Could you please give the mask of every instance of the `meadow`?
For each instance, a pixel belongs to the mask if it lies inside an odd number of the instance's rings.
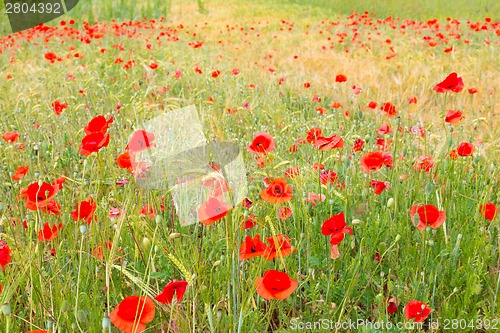
[[[344,3],[284,1],[146,1],[131,5],[124,1],[82,2],[71,12],[46,25],[0,37],[0,110],[0,168],[0,332],[399,332],[492,332],[500,329],[499,123],[498,90],[500,83],[500,25],[496,2],[458,2],[454,5],[408,2],[398,15],[398,4],[390,1],[377,13],[362,1],[352,10]],[[207,142],[233,142],[243,156],[247,189],[246,198],[231,205],[225,202],[235,188],[219,176],[201,178],[209,197],[197,210],[197,223],[187,226],[178,213],[172,188],[152,189],[141,187],[137,178],[151,166],[140,154],[159,150],[162,133],[148,133],[143,125],[160,115],[194,105]],[[197,165],[213,176],[223,165]],[[177,127],[189,134],[195,130],[190,122]]]

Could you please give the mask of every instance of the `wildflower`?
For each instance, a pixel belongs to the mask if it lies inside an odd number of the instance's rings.
[[[21,191],[22,196],[26,199],[26,208],[31,210],[35,210],[47,207],[49,203],[60,189],[60,187],[56,185],[52,185],[45,182],[42,182],[39,186],[39,182],[35,182],[28,186],[28,188]]]
[[[293,190],[283,178],[277,178],[272,180],[272,181],[267,188],[261,191],[261,198],[265,201],[276,204],[277,203],[281,203],[289,201],[292,199],[292,192]]]
[[[92,197],[88,197],[90,198],[86,201],[83,201],[79,203],[77,203],[75,210],[71,212],[72,217],[74,221],[82,220],[86,220],[89,225],[94,217],[94,215],[97,206],[96,203]]]
[[[94,133],[99,132],[105,135],[109,127],[109,124],[113,122],[113,116],[108,119],[101,115],[98,116],[94,117],[87,125],[84,129],[85,134],[89,135],[90,134]]]
[[[173,280],[166,284],[164,288],[160,294],[155,297],[155,300],[163,304],[171,304],[172,300],[175,293],[178,302],[181,302],[187,287],[188,283],[184,280],[179,281]]]
[[[254,134],[254,138],[252,142],[247,148],[248,151],[255,154],[265,154],[270,152],[274,150],[275,149],[275,145],[273,137],[270,134],[262,132],[258,132]]]
[[[136,130],[132,135],[125,149],[133,153],[145,150],[155,146],[155,143],[153,143],[155,137],[154,133],[148,132],[144,130]]]
[[[436,229],[443,224],[446,218],[446,211],[440,211],[433,205],[429,204],[425,205],[414,204],[411,209],[410,214],[413,225],[417,227],[420,230],[424,230],[428,226],[434,229]]]
[[[81,146],[79,150],[82,155],[87,156],[91,155],[92,153],[97,152],[102,148],[108,146],[110,137],[109,134],[105,135],[100,132],[95,132],[85,136],[82,140]]]
[[[198,218],[204,225],[208,225],[212,224],[217,221],[221,220],[233,207],[229,205],[226,202],[222,201],[215,197],[211,197],[201,205],[198,209]]]
[[[135,333],[144,331],[147,323],[151,322],[154,318],[155,312],[155,306],[153,300],[146,296],[139,297],[137,296],[129,296],[122,300],[109,315],[111,322],[119,329],[127,333]]]
[[[432,309],[428,307],[425,303],[417,300],[412,300],[405,306],[404,310],[404,314],[407,319],[414,319],[415,322],[423,322],[428,316],[432,310]]]
[[[281,206],[278,211],[278,215],[281,220],[285,220],[291,216],[293,212],[292,211],[290,207],[282,206]]]
[[[258,294],[263,298],[268,300],[273,299],[285,299],[291,295],[294,292],[298,285],[298,281],[291,278],[284,272],[273,270],[269,270],[264,273],[263,277],[257,278],[255,282],[256,289]]]
[[[450,74],[444,80],[436,85],[433,89],[434,90],[439,93],[444,93],[450,91],[458,93],[458,92],[463,91],[462,90],[464,86],[463,81],[461,77],[458,77],[457,73],[454,72]]]
[[[239,260],[242,261],[242,260],[260,256],[264,254],[264,251],[268,248],[260,239],[260,235],[256,235],[253,239],[249,236],[246,236],[245,241],[241,244],[240,249],[240,253]]]
[[[7,132],[3,134],[2,137],[5,141],[9,143],[13,143],[16,142],[19,136],[19,133],[17,132]]]
[[[480,211],[483,217],[491,221],[494,220],[498,212],[498,208],[492,203],[488,203],[484,205],[481,205],[480,207]]]
[[[390,189],[391,187],[391,186],[390,182],[385,182],[374,180],[373,180],[370,182],[370,186],[374,189],[374,193],[378,195],[379,195],[386,189]]]
[[[0,241],[0,265],[2,268],[4,270],[7,264],[11,262],[11,258],[10,255],[11,251],[9,247],[6,243],[1,240]]]
[[[392,155],[380,152],[369,152],[362,156],[360,160],[361,169],[365,172],[376,171],[380,169],[384,165],[388,166],[388,167],[392,168],[393,159],[392,161]]]
[[[461,111],[448,110],[446,115],[445,120],[446,123],[455,124],[459,122],[464,118]]]
[[[461,142],[457,149],[457,153],[458,155],[463,157],[472,155],[475,149],[474,145],[468,142]]]
[[[21,166],[16,169],[13,176],[12,177],[11,176],[12,180],[17,181],[24,177],[27,173],[29,169],[30,168],[26,165],[27,166]]]
[[[273,237],[266,238],[266,240],[270,245],[264,250],[263,257],[267,260],[271,260],[277,257],[284,257],[296,251],[293,249],[288,236],[283,234],[280,234]]]
[[[57,100],[52,103],[53,110],[56,115],[60,115],[68,106],[68,104],[66,103],[62,103]]]
[[[38,232],[38,240],[42,242],[47,241],[49,241],[57,237],[59,231],[62,227],[62,223],[57,224],[59,225],[54,225],[51,227],[47,221],[44,225],[43,229]]]
[[[319,149],[320,151],[329,150],[336,148],[343,148],[344,144],[343,138],[335,134],[331,135],[333,136],[325,137],[321,136],[317,137],[317,138],[314,143],[314,147]]]
[[[414,164],[413,167],[416,171],[422,171],[429,172],[432,168],[434,165],[434,163],[431,157],[427,155],[422,155],[424,156],[421,156],[416,159]]]

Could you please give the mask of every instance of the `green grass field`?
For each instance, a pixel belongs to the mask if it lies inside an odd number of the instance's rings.
[[[498,158],[500,151],[498,88],[500,84],[498,3],[492,2],[411,2],[400,8],[393,0],[376,10],[371,2],[357,2],[352,9],[346,3],[315,0],[304,4],[294,1],[248,2],[206,1],[81,2],[75,10],[45,26],[2,37],[0,44],[0,105],[3,115],[0,120],[0,184],[0,332],[120,332],[116,319],[145,324],[145,332],[489,332],[500,330],[500,241],[498,209],[500,203]],[[243,153],[250,205],[234,204],[234,208],[210,225],[199,222],[186,227],[173,201],[180,197],[171,189],[143,189],[133,174],[143,166],[132,147],[131,135],[160,114],[194,104],[208,142],[232,141]],[[188,282],[183,298],[166,304],[155,299],[173,279]],[[242,243],[258,234],[265,245],[265,254],[240,261]],[[147,296],[153,301],[145,310],[121,301],[130,296]],[[433,88],[455,71],[464,82],[441,85],[449,91],[440,93]],[[291,277],[258,284],[268,270],[277,270]],[[131,172],[118,166],[117,159],[128,150],[132,155]],[[413,299],[424,303],[432,311],[421,316],[411,307]],[[343,211],[347,225],[332,227],[327,220]],[[110,121],[91,131],[87,125],[98,114]],[[197,128],[188,121],[174,125],[189,135]],[[156,146],[145,152],[161,153],[162,133],[154,133]],[[281,177],[293,189],[289,198],[277,184]],[[281,234],[289,237],[289,243],[272,251]],[[257,133],[267,133],[260,145],[252,144]],[[267,149],[268,153],[256,153],[247,148]],[[28,166],[25,176],[17,167]],[[255,226],[243,228],[250,218]],[[292,293],[280,298],[283,289]],[[271,136],[275,149],[267,146]]]

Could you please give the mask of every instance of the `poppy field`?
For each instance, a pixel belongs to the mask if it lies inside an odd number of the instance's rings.
[[[497,17],[401,18],[360,11],[335,12],[281,1],[248,3],[213,1],[205,5],[201,1],[180,5],[167,1],[169,14],[85,21],[70,13],[51,23],[1,37],[0,129],[0,332],[21,332],[491,332],[500,330],[500,165],[500,137],[498,91],[500,84],[500,23]],[[227,165],[207,157],[207,163],[194,159],[195,136],[212,149],[234,153],[244,165],[243,180],[227,177]],[[164,173],[157,180],[165,187],[145,186],[143,180],[159,165],[152,162],[168,148],[180,152],[187,164],[161,160],[165,173],[176,176],[169,184]],[[169,126],[188,142],[168,142],[157,119],[175,112],[187,118]],[[200,194],[184,189],[194,184]]]

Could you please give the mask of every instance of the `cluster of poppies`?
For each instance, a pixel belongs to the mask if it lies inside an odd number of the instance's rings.
[[[110,135],[106,133],[108,132],[109,124],[113,122],[113,116],[107,119],[103,116],[96,116],[90,121],[84,129],[86,135],[82,140],[79,152],[84,156],[88,156],[99,151],[102,147],[107,147],[109,143]]]

